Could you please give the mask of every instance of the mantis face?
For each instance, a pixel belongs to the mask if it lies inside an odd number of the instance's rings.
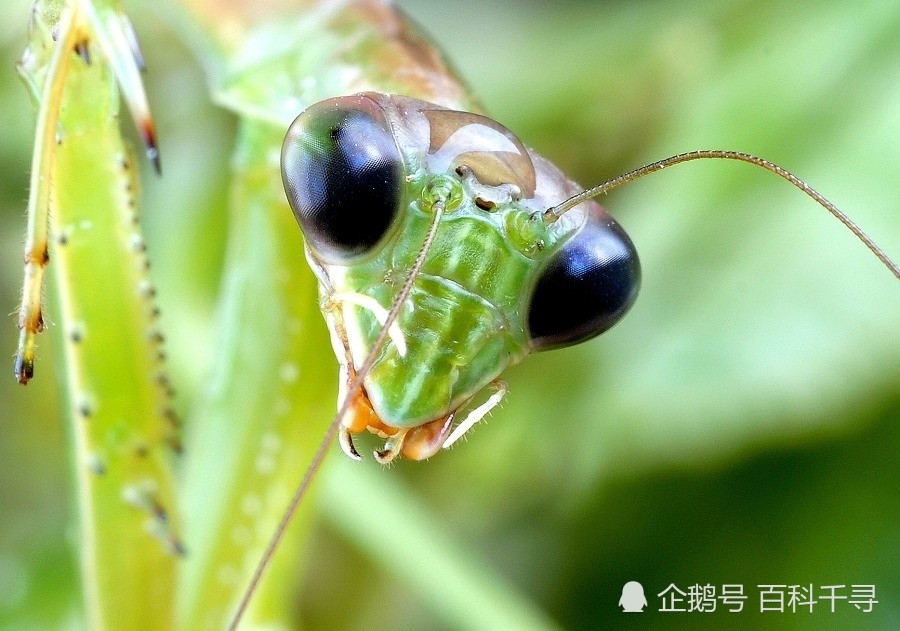
[[[452,110],[410,98],[368,92],[319,102],[302,113],[289,128],[282,153],[283,177],[290,204],[306,239],[307,256],[320,281],[323,309],[343,374],[341,399],[359,370],[364,382],[342,422],[342,444],[349,455],[358,457],[349,435],[368,429],[388,440],[378,459],[387,462],[399,453],[414,459],[426,458],[453,441],[472,424],[471,415],[454,429],[454,417],[492,382],[498,391],[491,408],[506,389],[497,381],[504,369],[534,351],[571,345],[598,335],[619,320],[635,301],[641,276],[635,247],[620,226],[594,201],[586,201],[556,220],[547,221],[545,211],[582,190],[552,164],[523,145],[509,129],[482,115]],[[375,343],[405,280],[412,283],[393,323],[385,328],[391,340],[379,349]],[[414,264],[432,225],[436,232],[418,269]],[[478,419],[489,410],[477,408]],[[361,371],[371,354],[371,366]]]

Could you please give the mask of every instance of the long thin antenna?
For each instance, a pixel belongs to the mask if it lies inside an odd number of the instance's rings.
[[[545,211],[542,218],[549,223],[554,222],[567,211],[588,200],[608,192],[624,184],[679,163],[700,159],[728,159],[750,163],[763,168],[783,178],[812,198],[848,228],[896,277],[900,280],[900,268],[855,222],[814,189],[789,171],[765,159],[747,153],[722,150],[697,150],[672,156],[644,166],[612,179],[602,184],[584,191]]]
[[[315,475],[321,466],[328,449],[353,401],[362,388],[364,380],[374,365],[376,358],[387,341],[390,337],[390,328],[396,320],[408,297],[414,283],[434,242],[439,224],[445,209],[444,201],[438,199],[432,206],[433,216],[429,231],[423,244],[399,294],[395,298],[385,321],[363,364],[354,377],[337,413],[331,422],[296,490],[257,566],[228,627],[228,631],[235,631],[249,604],[285,533],[287,528],[304,497]]]

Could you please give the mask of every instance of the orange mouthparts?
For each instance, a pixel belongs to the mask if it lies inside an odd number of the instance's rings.
[[[374,458],[381,464],[387,464],[400,455],[412,460],[423,460],[429,458],[440,450],[452,430],[453,413],[412,428],[397,428],[386,423],[375,412],[363,387],[351,403],[342,421],[339,433],[339,442],[346,455],[355,460],[362,460],[354,445],[352,436],[366,430],[385,439],[384,449],[374,451]]]

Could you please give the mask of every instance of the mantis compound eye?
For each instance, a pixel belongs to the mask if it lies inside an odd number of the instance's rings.
[[[326,262],[341,264],[367,255],[389,232],[400,205],[404,170],[402,157],[385,114],[380,105],[369,97],[357,95],[331,99],[315,104],[301,113],[289,127],[282,149],[282,178],[289,203],[310,247]]]
[[[622,318],[636,299],[640,283],[640,265],[635,247],[621,226],[604,211],[595,206],[585,226],[555,253],[539,276],[529,305],[528,324],[532,347],[536,350],[545,350],[573,345],[594,337],[607,330]]]

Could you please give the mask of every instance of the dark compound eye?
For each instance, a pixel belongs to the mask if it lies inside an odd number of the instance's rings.
[[[546,350],[575,344],[589,339],[609,329],[627,312],[636,298],[640,283],[640,265],[634,245],[619,224],[602,210],[591,215],[583,229],[560,248],[546,266],[538,280],[529,307],[529,330],[532,346],[537,350]]]
[[[403,161],[383,109],[371,98],[358,95],[332,99],[315,104],[299,115],[289,128],[282,148],[282,177],[288,200],[309,245],[327,262],[342,263],[370,252],[388,232],[399,207],[403,181]]]

